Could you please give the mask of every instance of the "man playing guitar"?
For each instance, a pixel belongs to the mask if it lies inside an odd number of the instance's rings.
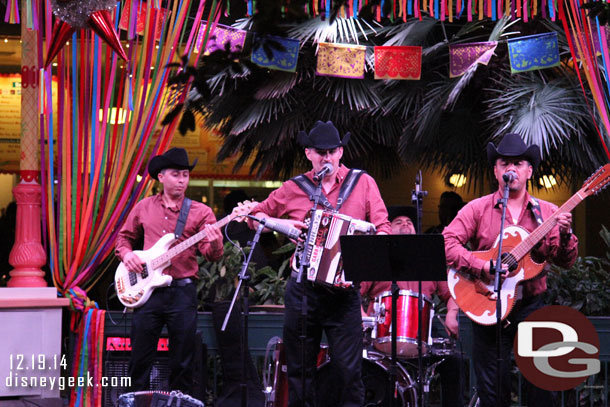
[[[148,390],[150,373],[162,328],[166,323],[169,335],[170,369],[170,390],[179,390],[185,393],[192,393],[192,364],[195,351],[195,341],[197,314],[196,287],[195,279],[198,271],[197,255],[198,251],[211,261],[219,260],[223,253],[223,239],[219,228],[212,224],[217,221],[210,207],[192,200],[191,206],[185,221],[183,231],[177,241],[183,241],[205,229],[206,237],[172,259],[170,264],[163,272],[173,277],[170,286],[155,289],[143,305],[134,309],[131,331],[131,342],[132,350],[128,373],[132,379],[132,391]],[[190,174],[196,163],[189,164],[187,152],[181,148],[173,148],[162,154],[152,158],[148,166],[149,175],[163,184],[163,191],[156,195],[143,199],[132,210],[117,237],[115,253],[130,272],[144,273],[143,261],[133,251],[138,242],[143,242],[143,250],[151,248],[162,236],[175,231],[185,196]]]
[[[555,204],[532,198],[527,191],[527,184],[540,161],[540,151],[537,145],[526,146],[519,134],[508,133],[496,147],[492,142],[487,146],[487,156],[499,186],[496,192],[472,201],[462,208],[455,219],[443,231],[448,265],[486,283],[492,279],[490,272],[490,262],[475,255],[464,247],[467,243],[472,250],[479,251],[490,249],[499,235],[502,209],[499,203],[505,184],[504,178],[509,179],[509,195],[507,205],[505,226],[518,225],[531,233],[537,226],[556,212]],[[477,389],[482,407],[496,406],[496,400],[500,396],[502,406],[510,406],[510,356],[518,323],[526,318],[533,311],[543,306],[542,295],[546,290],[546,276],[543,272],[535,278],[527,281],[518,287],[522,288],[522,298],[517,302],[512,311],[503,323],[501,347],[502,357],[505,362],[501,367],[502,395],[496,395],[496,326],[473,323],[473,361],[477,382]],[[571,212],[555,214],[557,223],[532,251],[532,259],[541,263],[548,260],[562,267],[571,267],[578,256],[578,240],[571,232]],[[555,405],[555,395],[526,383],[527,405],[539,407]],[[503,264],[504,273],[509,272],[507,265]],[[467,312],[457,299],[463,311]]]

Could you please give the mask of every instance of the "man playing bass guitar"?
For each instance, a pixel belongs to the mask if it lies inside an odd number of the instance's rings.
[[[493,279],[490,269],[490,261],[465,248],[467,244],[474,252],[491,249],[500,232],[502,208],[498,201],[502,197],[505,184],[509,183],[509,194],[506,211],[505,227],[516,225],[531,233],[547,218],[555,216],[556,224],[531,252],[531,262],[542,263],[547,260],[562,267],[571,267],[578,256],[578,240],[572,233],[571,227],[572,217],[570,212],[554,214],[558,209],[556,205],[531,197],[527,191],[527,185],[540,161],[540,151],[537,145],[527,146],[518,134],[510,133],[505,135],[497,147],[491,142],[487,148],[487,157],[499,186],[496,192],[472,201],[462,208],[456,217],[443,231],[448,265],[471,280],[478,281],[477,294]],[[496,395],[496,329],[494,312],[483,322],[473,324],[473,361],[477,382],[477,389],[482,407],[496,407],[496,400],[500,396],[502,406],[510,406],[510,358],[518,323],[526,318],[529,314],[543,306],[542,294],[546,291],[546,276],[543,270],[535,277],[516,286],[517,296],[523,295],[514,305],[508,316],[502,323],[501,351],[504,362],[501,368],[502,394]],[[526,383],[526,400],[528,406],[555,406],[555,395]],[[470,316],[476,313],[469,310],[456,297],[459,307]],[[507,279],[515,271],[503,264],[504,275]],[[495,309],[495,292],[482,293],[489,298]],[[450,288],[452,283],[450,274]]]
[[[223,255],[223,239],[219,228],[215,225],[216,219],[211,208],[199,202],[191,201],[190,210],[186,214],[181,233],[177,227],[183,203],[187,202],[185,192],[189,182],[190,172],[197,162],[189,163],[187,152],[181,148],[173,148],[160,155],[153,157],[148,164],[149,175],[163,185],[162,192],[139,201],[129,215],[117,237],[115,253],[131,273],[137,273],[143,277],[145,273],[152,272],[144,267],[145,260],[133,252],[138,242],[143,242],[143,249],[148,250],[166,234],[173,232],[181,236],[177,240],[181,242],[204,230],[206,237],[176,256],[162,273],[172,277],[170,286],[156,288],[145,303],[134,310],[131,331],[132,354],[129,364],[129,374],[132,379],[132,391],[148,390],[150,373],[155,357],[158,340],[164,325],[168,327],[170,354],[170,390],[178,390],[190,394],[192,390],[192,364],[194,356],[197,315],[196,276],[198,271],[197,252],[214,262]]]

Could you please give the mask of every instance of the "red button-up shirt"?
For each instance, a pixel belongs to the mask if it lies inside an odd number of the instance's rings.
[[[148,250],[164,235],[168,233],[174,233],[182,203],[174,207],[166,207],[161,193],[156,195],[146,198],[136,204],[119,233],[115,245],[115,253],[121,261],[125,254],[135,249],[139,249],[136,245],[143,239],[143,250]],[[171,265],[164,270],[164,274],[168,274],[175,278],[196,277],[198,269],[197,258],[197,251],[211,261],[219,260],[223,253],[223,247],[214,248],[205,238],[171,259]],[[182,236],[177,240],[180,242],[192,236],[202,230],[205,224],[215,223],[216,219],[212,209],[200,202],[193,201],[187,219]]]
[[[375,225],[377,233],[384,232],[391,235],[391,227],[385,205],[381,197],[377,184],[371,176],[365,173],[360,177],[359,181],[352,191],[348,198],[343,204],[339,212],[356,219],[367,221]],[[294,220],[303,221],[307,213],[311,209],[313,204],[308,195],[293,181],[287,181],[279,188],[271,193],[268,198],[253,209],[252,213],[262,212],[271,217],[279,218],[284,217]],[[336,181],[329,192],[325,194],[332,206],[336,207],[340,188],[350,170],[342,164],[337,172]],[[313,169],[303,175],[313,181]],[[320,204],[317,209],[324,209]]]
[[[450,266],[458,270],[467,271],[475,275],[479,275],[486,261],[477,258],[465,247],[467,243],[472,251],[482,251],[490,249],[500,233],[502,207],[497,203],[501,196],[501,191],[495,193],[473,200],[460,210],[457,216],[443,231],[447,261]],[[561,241],[559,227],[555,226],[541,241],[534,251],[537,259],[545,259],[561,267],[572,267],[578,255],[578,240],[574,234],[565,242]],[[530,195],[526,192],[526,196],[520,214],[511,214],[508,208],[506,212],[505,226],[516,224],[522,227],[531,233],[539,226],[531,209],[532,204]],[[524,282],[524,297],[540,294],[546,290],[546,276]],[[556,205],[538,199],[543,220],[547,219],[558,209]],[[513,218],[517,219],[516,223],[511,222]]]

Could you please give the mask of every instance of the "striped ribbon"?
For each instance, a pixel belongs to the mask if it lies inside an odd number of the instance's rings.
[[[460,17],[465,13],[468,21],[488,19],[495,21],[505,15],[510,15],[512,19],[523,18],[526,22],[538,16],[556,21],[557,0],[540,0],[540,4],[535,0],[404,0],[380,0],[379,4],[375,9],[375,18],[379,21],[386,17],[393,22],[397,17],[406,22],[409,16],[422,19],[425,14],[442,22],[448,19],[451,23],[455,16]],[[306,13],[311,17],[315,17],[321,14],[328,15],[333,8],[339,3],[335,3],[331,0],[311,0],[304,5]],[[349,0],[340,3],[339,17],[356,17],[361,7],[366,5],[367,1]],[[247,16],[252,15],[255,11],[255,4],[253,0],[247,0]],[[386,9],[391,11],[384,15]],[[387,7],[390,1],[392,6]]]
[[[563,26],[573,60],[582,62],[582,69],[575,69],[583,92],[586,96],[585,85],[580,71],[585,74],[585,78],[592,95],[606,132],[610,132],[610,99],[604,88],[604,81],[600,74],[604,70],[605,77],[607,78],[606,62],[608,61],[608,48],[600,36],[600,43],[604,43],[600,48],[604,65],[602,69],[598,66],[592,33],[601,31],[597,20],[592,28],[591,21],[587,16],[585,10],[581,8],[581,2],[577,0],[570,0],[565,2],[565,9],[563,2],[559,2],[558,14]],[[607,157],[610,161],[610,152],[605,142],[603,135],[598,126],[593,107],[589,106],[590,114]]]
[[[123,62],[90,29],[75,33],[66,47],[58,55],[57,75],[51,79],[50,68],[42,72],[41,117],[41,150],[43,194],[43,219],[45,223],[45,243],[55,286],[65,295],[78,286],[85,292],[99,280],[110,264],[115,239],[128,211],[153,188],[145,169],[149,158],[168,149],[178,120],[162,127],[158,124],[175,102],[185,101],[188,88],[178,93],[168,91],[167,82],[171,73],[166,65],[177,60],[176,50],[183,49],[188,56],[192,51],[193,41],[203,13],[204,4],[199,2],[195,22],[186,24],[193,3],[189,0],[174,0],[169,3],[169,13],[162,13],[153,1],[132,0],[129,18],[129,38],[127,51],[130,63]],[[143,36],[136,35],[132,29],[139,13],[147,13]],[[46,38],[50,40],[51,14],[47,0],[45,19]],[[210,14],[219,17],[222,2],[214,1]],[[121,10],[117,8],[113,21],[117,30]],[[160,40],[154,40],[157,26],[162,27]],[[127,121],[123,124],[113,122],[124,117]],[[40,56],[48,44],[42,42]]]
[[[5,15],[4,22],[11,24],[20,24],[19,7],[19,0],[7,0]],[[28,27],[31,27],[31,21],[28,17]],[[30,8],[31,4],[26,3],[26,7]],[[26,14],[29,16],[29,13]]]

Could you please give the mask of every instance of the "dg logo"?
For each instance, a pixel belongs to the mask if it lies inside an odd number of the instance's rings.
[[[516,362],[523,376],[534,385],[540,388],[551,391],[560,391],[575,388],[590,376],[600,372],[599,350],[600,344],[598,335],[593,325],[582,313],[569,307],[556,305],[542,308],[529,315],[524,322],[519,323],[514,344],[514,351]]]

